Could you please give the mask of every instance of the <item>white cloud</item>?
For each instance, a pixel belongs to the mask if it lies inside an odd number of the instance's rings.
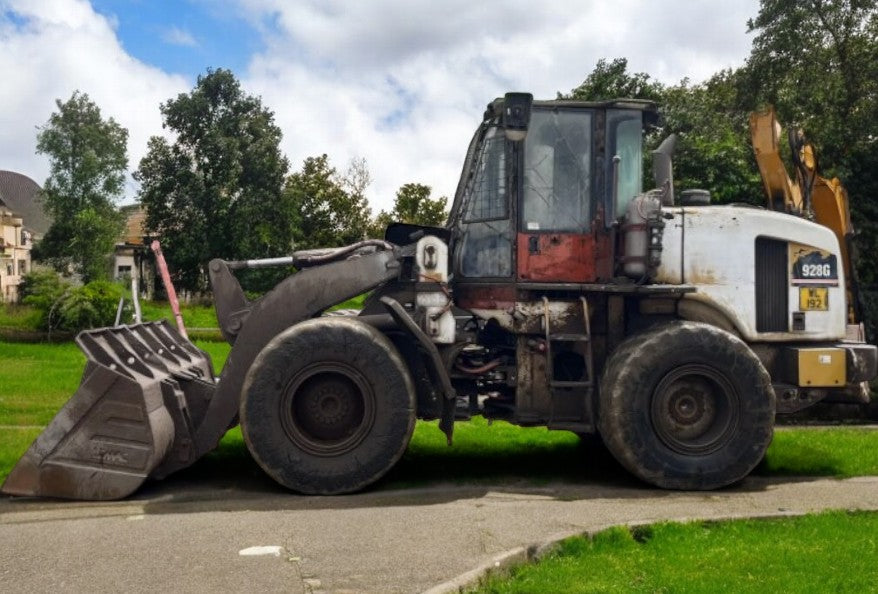
[[[246,71],[236,72],[245,90],[261,96],[285,134],[282,147],[296,170],[305,157],[327,153],[336,167],[343,170],[352,157],[366,157],[374,181],[369,193],[374,210],[389,209],[398,186],[413,181],[430,184],[436,194],[453,195],[468,140],[489,101],[509,90],[529,91],[544,99],[578,86],[600,58],[628,57],[630,70],[647,72],[660,81],[672,84],[686,77],[699,82],[720,69],[741,65],[750,50],[745,21],[758,13],[758,0],[721,4],[704,0],[658,2],[627,0],[560,5],[516,0],[427,2],[423,0],[374,0],[366,3],[341,0],[228,0],[222,10],[251,22],[262,33],[263,49],[250,57]],[[158,104],[191,87],[193,83],[133,59],[121,46],[114,22],[96,13],[86,0],[0,0],[0,7],[17,15],[15,19],[0,17],[0,71],[7,73],[0,95],[7,124],[0,127],[0,168],[17,169],[42,182],[46,172],[45,159],[33,156],[35,127],[47,121],[57,97],[67,99],[75,88],[89,93],[105,112],[130,129],[131,169],[136,168],[149,135],[162,133]],[[176,42],[194,41],[178,23]]]
[[[192,34],[184,29],[174,26],[163,31],[161,36],[163,41],[172,45],[184,47],[198,47],[198,42]]]
[[[557,4],[514,1],[473,3],[468,0],[437,2],[386,0],[353,3],[340,0],[238,0],[243,14],[265,29],[266,50],[254,57],[243,79],[246,88],[263,96],[285,133],[284,148],[295,167],[307,156],[325,152],[341,167],[353,156],[365,156],[375,179],[370,196],[376,210],[390,207],[396,188],[413,180],[431,185],[437,194],[453,194],[466,146],[487,102],[509,90],[525,90],[549,99],[580,84],[600,58],[628,57],[631,72],[645,71],[664,83],[676,83],[685,77],[697,82],[723,68],[742,64],[750,49],[745,20],[758,12],[757,0],[717,8],[716,2],[650,2],[646,0],[619,0],[613,3],[584,3],[575,10],[561,11]]]
[[[129,131],[129,163],[133,171],[145,152],[148,136],[162,133],[159,104],[175,94],[186,90],[191,84],[182,77],[168,74],[155,67],[141,63],[127,54],[118,41],[113,23],[96,13],[85,0],[55,0],[36,2],[14,0],[0,2],[0,71],[5,75],[0,91],[3,124],[0,128],[0,168],[18,171],[42,184],[48,174],[48,162],[44,155],[35,155],[37,127],[44,125],[56,109],[55,100],[67,101],[75,90],[86,92],[101,109],[104,117],[112,117]],[[129,197],[133,196],[133,189],[129,188]]]

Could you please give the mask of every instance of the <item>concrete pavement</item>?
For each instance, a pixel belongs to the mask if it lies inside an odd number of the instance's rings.
[[[0,583],[19,592],[219,591],[312,592],[406,592],[451,591],[466,580],[452,581],[479,566],[489,566],[505,554],[520,559],[530,550],[555,539],[626,522],[648,522],[665,519],[718,518],[796,514],[825,509],[878,509],[878,476],[839,481],[831,479],[769,479],[752,476],[735,488],[705,493],[680,493],[650,489],[625,477],[584,484],[445,486],[373,492],[343,497],[303,497],[281,492],[267,482],[244,486],[196,485],[170,481],[148,485],[136,499],[108,504],[0,499]],[[253,547],[273,547],[277,555],[241,556],[240,551]]]

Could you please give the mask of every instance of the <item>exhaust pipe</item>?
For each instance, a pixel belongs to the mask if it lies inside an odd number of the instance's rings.
[[[656,187],[663,190],[662,198],[661,202],[662,206],[673,206],[675,202],[673,182],[672,157],[676,147],[677,139],[676,134],[671,134],[661,143],[657,149],[652,152],[653,158],[653,175]]]

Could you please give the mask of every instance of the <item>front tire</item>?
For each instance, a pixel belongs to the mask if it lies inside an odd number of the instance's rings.
[[[351,318],[329,317],[309,320],[291,327],[273,339],[261,352],[248,372],[244,385],[240,413],[243,436],[252,455],[267,474],[286,487],[305,494],[340,494],[359,490],[376,481],[388,471],[404,453],[414,429],[415,413],[414,389],[405,364],[393,344],[376,329]]]
[[[775,409],[775,396],[768,373],[750,348],[736,336],[715,327],[695,322],[673,322],[632,337],[620,345],[607,363],[600,386],[599,428],[606,445],[623,466],[639,478],[662,488],[692,490],[707,490],[722,487],[743,479],[761,460],[772,438]]]

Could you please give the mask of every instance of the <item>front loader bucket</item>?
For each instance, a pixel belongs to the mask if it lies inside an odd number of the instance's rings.
[[[35,441],[10,473],[2,487],[5,494],[93,500],[106,500],[122,498],[132,493],[149,477],[160,478],[194,462],[192,440],[215,390],[215,382],[209,356],[180,336],[166,321],[84,331],[77,336],[76,341],[88,360],[79,388]]]

